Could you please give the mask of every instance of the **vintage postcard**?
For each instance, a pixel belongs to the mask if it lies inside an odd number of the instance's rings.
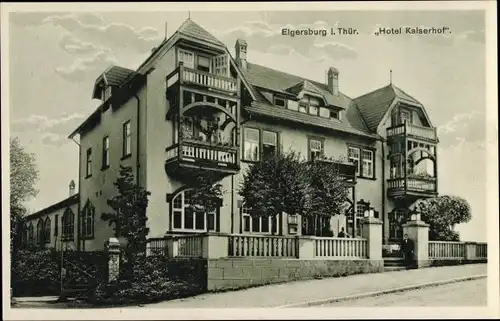
[[[125,3],[1,4],[2,84],[3,313],[5,319],[156,319],[421,318],[499,318],[497,93],[496,4],[492,1],[456,2],[399,2],[277,3]]]

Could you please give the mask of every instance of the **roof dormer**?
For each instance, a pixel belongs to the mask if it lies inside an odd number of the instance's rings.
[[[117,66],[110,66],[96,79],[93,90],[92,97],[94,99],[99,99],[105,101],[110,98],[114,90],[118,87],[133,77],[136,73],[135,71],[125,68]]]

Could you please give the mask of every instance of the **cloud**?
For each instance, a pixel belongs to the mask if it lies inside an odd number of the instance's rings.
[[[318,52],[319,55],[322,55],[321,60],[334,59],[357,59],[357,54],[356,50],[351,47],[344,44],[338,43],[314,43],[314,52]]]
[[[46,115],[33,114],[26,118],[16,119],[11,121],[11,127],[10,129],[12,133],[34,134],[39,137],[44,144],[51,145],[60,145],[67,142],[67,137],[82,121],[86,117],[78,113],[64,113],[52,118]]]
[[[485,129],[486,125],[486,121],[484,112],[472,111],[469,113],[462,113],[454,115],[450,120],[438,127],[437,131],[441,143],[445,146],[456,146],[466,142],[486,143],[486,133]]]
[[[101,16],[91,13],[84,14],[52,15],[44,19],[43,23],[55,25],[76,35],[84,34],[107,45],[113,45],[118,48],[129,48],[140,53],[148,52],[156,44],[161,40],[157,30],[151,27],[136,29],[124,23],[108,22]]]
[[[481,43],[485,43],[486,40],[485,35],[485,31],[484,29],[482,30],[470,30],[463,32],[460,36],[467,40],[469,40]]]
[[[108,48],[100,47],[92,43],[83,41],[80,39],[76,38],[73,34],[69,33],[64,33],[61,37],[58,43],[61,48],[65,51],[71,54],[75,54],[77,55],[82,54],[86,54],[95,53],[101,51],[109,52],[112,51]]]
[[[117,60],[112,53],[105,51],[100,51],[90,57],[78,58],[73,62],[73,64],[67,67],[57,67],[55,70],[61,77],[67,80],[74,82],[81,82],[87,80],[91,76],[95,76],[111,65],[117,64]]]

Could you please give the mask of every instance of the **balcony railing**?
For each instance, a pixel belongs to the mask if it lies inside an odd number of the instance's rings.
[[[181,63],[177,69],[173,72],[167,76],[167,86],[169,87],[178,81],[185,84],[192,84],[198,86],[205,87],[210,90],[216,90],[232,94],[236,94],[238,89],[237,80],[232,78],[227,77],[211,73],[193,69],[185,67]]]
[[[399,194],[406,191],[413,192],[424,193],[428,193],[433,194],[437,192],[436,178],[412,178],[408,177],[406,178],[400,178],[388,179],[387,184],[388,191],[389,195]]]
[[[393,136],[402,135],[412,136],[418,138],[422,138],[427,140],[436,141],[437,137],[436,128],[432,127],[424,127],[408,123],[404,123],[399,125],[387,128],[387,136],[388,138]]]
[[[177,161],[180,163],[189,164],[202,167],[207,166],[213,168],[219,168],[223,169],[226,168],[229,170],[238,168],[238,161],[237,148],[232,146],[212,145],[204,142],[194,141],[188,141],[184,140],[182,143],[173,145],[166,150],[166,162],[171,163]]]

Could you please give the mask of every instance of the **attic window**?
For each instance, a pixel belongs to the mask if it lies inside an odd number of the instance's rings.
[[[330,118],[337,119],[339,119],[339,111],[334,110],[330,110]]]
[[[282,107],[286,107],[286,100],[282,98],[278,97],[274,97],[274,104],[277,106]]]
[[[110,86],[108,86],[103,89],[103,93],[102,98],[103,96],[103,101],[104,101],[108,100],[111,96],[112,92],[112,87]]]
[[[198,60],[197,69],[201,71],[210,72],[210,58],[209,58],[202,56],[197,56]]]

